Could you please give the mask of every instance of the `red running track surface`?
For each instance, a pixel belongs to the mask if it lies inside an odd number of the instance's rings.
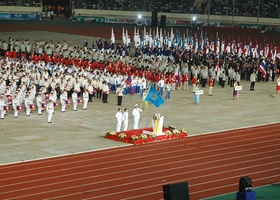
[[[159,142],[136,146],[129,146],[60,157],[0,166],[0,199],[18,199],[22,200],[29,199],[61,199],[74,200],[81,199],[114,200],[124,199],[143,200],[152,200],[163,199],[162,185],[180,182],[189,182],[190,199],[194,200],[237,191],[240,177],[245,175],[250,176],[253,182],[253,187],[280,182],[280,124],[272,124],[270,125],[241,129],[190,137],[184,139]]]

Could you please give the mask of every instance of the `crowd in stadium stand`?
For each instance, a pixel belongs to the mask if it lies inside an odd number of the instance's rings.
[[[258,15],[258,1],[252,0],[235,0],[235,6],[234,15],[236,16],[240,16],[257,17]],[[279,1],[277,0],[271,0],[263,1],[265,0],[260,0],[260,4],[259,17],[279,18],[280,14],[280,10]],[[217,0],[213,0],[215,1],[211,1],[210,13],[216,15],[230,15],[231,17],[233,10],[233,1],[227,0],[228,1]],[[205,7],[203,10],[206,9]]]
[[[208,14],[209,9],[208,4],[209,0],[193,0],[189,1],[179,0],[153,0],[149,1],[145,0],[136,0],[132,1],[126,0],[105,0],[101,1],[97,0],[76,0],[72,2],[74,8],[92,9],[118,10],[133,11],[151,11],[156,9],[160,12],[185,13]],[[210,15],[227,15],[231,16],[233,13],[233,7],[234,9],[234,16],[243,16],[256,17],[259,15],[259,17],[280,18],[280,8],[278,0],[261,0],[257,1],[251,0],[237,0],[233,1],[229,0],[210,0]],[[15,6],[41,6],[41,1],[24,0],[19,5],[19,1],[11,0],[9,1],[1,1],[0,5]],[[52,5],[55,6],[62,7],[64,9],[70,5]],[[258,12],[258,3],[260,3],[260,9]],[[43,6],[51,6],[49,4]],[[235,1],[235,7],[233,4]]]
[[[151,11],[156,9],[160,12],[188,13],[208,14],[207,5],[209,1],[194,0],[190,1],[176,0],[153,0],[146,4],[144,0],[129,1],[127,0],[106,0],[101,2],[96,0],[88,1],[82,1],[75,1],[75,6],[79,8],[105,9],[118,10],[144,10]],[[234,16],[241,16],[258,17],[258,1],[248,0],[245,1],[241,0],[235,0],[235,5]],[[280,8],[278,0],[260,0],[260,6],[259,17],[265,17],[278,18],[280,15]],[[210,0],[210,14],[215,15],[233,15],[233,1],[227,0]]]

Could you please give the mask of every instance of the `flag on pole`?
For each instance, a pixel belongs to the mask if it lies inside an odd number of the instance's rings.
[[[178,75],[177,82],[178,86],[181,86],[181,81],[180,68],[179,64],[178,63],[177,70]]]
[[[123,26],[122,37],[122,41],[125,46],[126,43],[126,37],[124,29],[124,28]]]
[[[144,100],[145,101],[147,101],[153,104],[157,107],[160,107],[164,102],[163,98],[160,95],[155,89],[151,84],[148,90],[147,94]]]
[[[264,78],[266,77],[266,66],[267,68],[265,60],[263,60],[260,65],[259,68],[259,69],[262,73]]]
[[[115,43],[115,35],[112,27],[111,36],[111,42],[114,43]]]
[[[146,28],[144,25],[144,29],[142,35],[142,46],[145,46],[147,42],[145,39],[146,35]]]

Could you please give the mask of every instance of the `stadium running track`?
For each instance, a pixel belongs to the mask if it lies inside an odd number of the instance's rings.
[[[117,200],[121,199],[132,200],[152,200],[163,199],[162,185],[188,181],[191,200],[195,200],[237,191],[240,177],[247,175],[251,177],[254,187],[280,182],[280,123],[262,126],[239,129],[197,136],[193,136],[183,139],[158,142],[141,145],[120,147],[46,159],[4,165],[0,166],[0,199],[18,199],[22,200],[29,199],[65,199],[70,200],[84,199]]]

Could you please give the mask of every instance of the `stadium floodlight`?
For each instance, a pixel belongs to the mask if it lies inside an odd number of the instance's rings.
[[[196,16],[195,16],[192,18],[193,22],[197,21],[196,20]]]
[[[140,14],[138,14],[138,18],[137,23],[138,26],[142,26],[142,15]]]

